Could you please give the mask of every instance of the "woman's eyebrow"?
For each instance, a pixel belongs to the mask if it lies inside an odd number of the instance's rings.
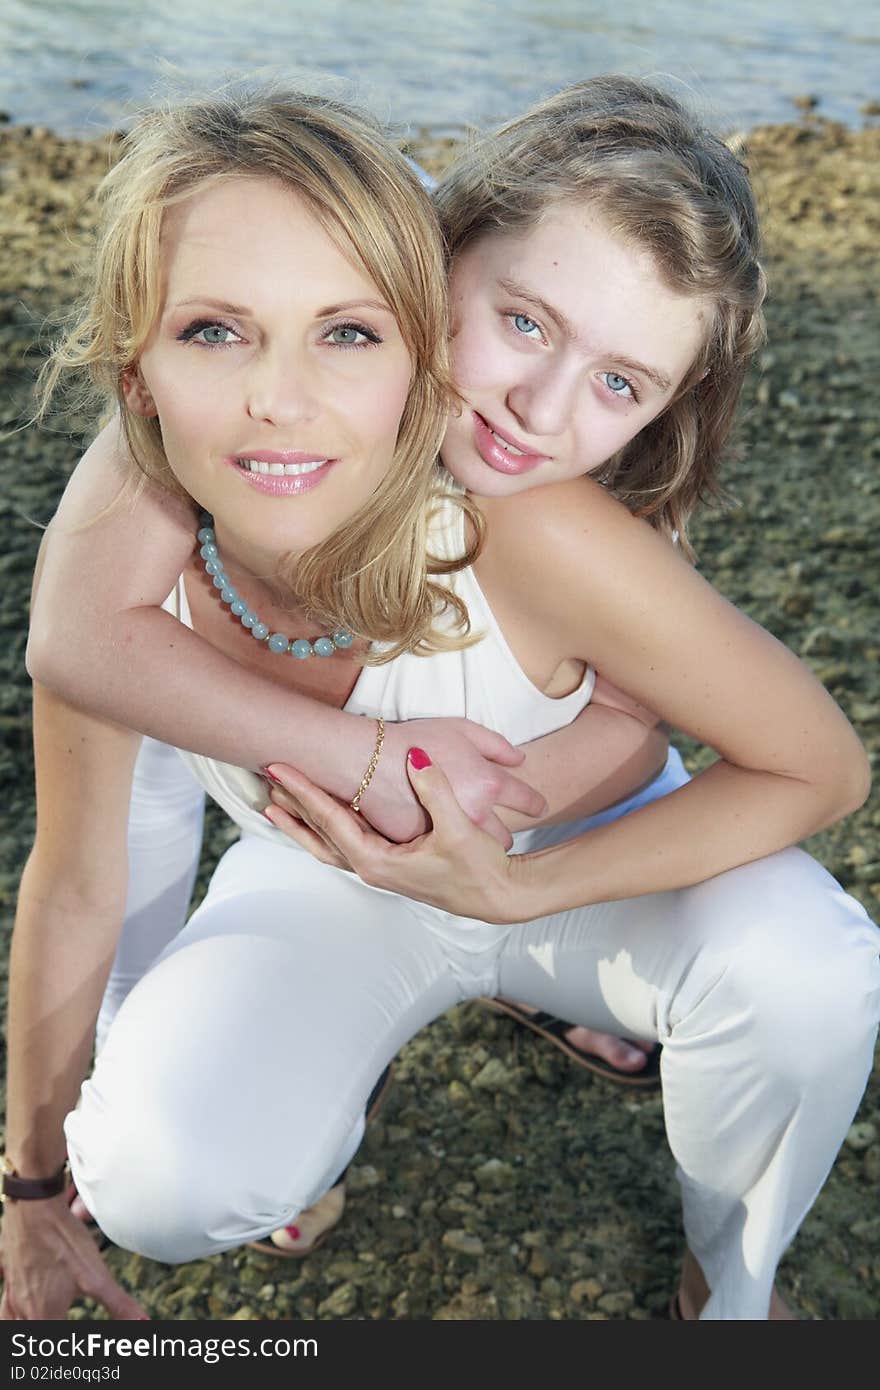
[[[502,277],[497,284],[507,293],[528,303],[538,309],[556,325],[569,341],[576,343],[580,340],[578,331],[568,318],[559,310],[542,298],[519,283]],[[652,382],[659,391],[668,392],[673,387],[670,379],[662,372],[626,355],[612,350],[606,350],[601,354],[616,364],[642,375]]]
[[[232,315],[246,317],[251,315],[252,310],[248,307],[204,296],[197,296],[175,303],[172,307],[177,309],[196,306],[213,309]]]
[[[359,308],[367,308],[394,315],[393,312],[386,302],[369,298],[364,298],[322,307],[316,311],[315,317],[320,318],[330,317],[341,312],[350,312]],[[247,317],[252,316],[253,310],[247,306],[237,305],[210,297],[197,296],[177,303],[173,307],[180,308],[196,306],[213,309],[237,316]]]
[[[364,298],[331,305],[318,310],[315,316],[321,318],[334,316],[339,313],[352,311],[361,308],[367,308],[394,315],[388,304],[380,300]]]

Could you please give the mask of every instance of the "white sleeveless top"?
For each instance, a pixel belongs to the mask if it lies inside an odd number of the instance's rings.
[[[466,603],[473,633],[484,633],[480,641],[467,648],[420,657],[407,653],[382,666],[363,667],[344,709],[348,712],[374,717],[380,714],[390,721],[447,716],[465,717],[501,733],[514,744],[525,743],[568,725],[590,701],[596,674],[589,666],[576,690],[560,699],[546,696],[531,682],[517,662],[496,621],[470,567],[442,580]],[[179,750],[199,781],[241,829],[295,849],[300,848],[259,814],[269,801],[266,785],[255,773],[210,758]],[[464,512],[449,495],[443,499],[431,523],[428,550],[440,559],[460,556],[464,550]],[[188,626],[192,624],[182,576],[163,607]],[[440,622],[452,629],[454,614]]]

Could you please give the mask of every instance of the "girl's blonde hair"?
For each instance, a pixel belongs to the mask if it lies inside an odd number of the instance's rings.
[[[649,83],[625,77],[605,76],[568,87],[498,130],[477,140],[445,176],[435,197],[450,261],[466,246],[491,233],[526,233],[549,209],[585,200],[611,230],[650,252],[665,282],[675,290],[712,299],[715,313],[704,344],[669,407],[595,473],[598,478],[635,513],[668,534],[677,532],[687,553],[686,524],[699,499],[718,492],[717,469],[727,443],[746,370],[765,333],[762,306],[767,286],[760,263],[758,219],[748,171],[722,141],[703,128],[678,101]]]
[[[474,552],[450,563],[427,558],[427,516],[439,478],[434,465],[450,402],[444,260],[434,209],[410,166],[372,120],[336,100],[247,84],[211,97],[163,104],[145,113],[123,140],[119,158],[98,188],[102,216],[87,291],[70,331],[56,347],[45,369],[39,390],[44,409],[63,371],[82,368],[105,405],[118,405],[131,455],[143,476],[186,498],[165,457],[158,419],[138,416],[126,407],[122,381],[135,366],[162,309],[160,239],[165,211],[205,187],[236,176],[271,177],[296,192],[346,256],[355,256],[394,312],[412,359],[413,375],[391,468],[367,504],[324,542],[281,566],[280,575],[317,622],[347,627],[353,634],[391,645],[366,659],[385,662],[403,651],[430,651],[463,644],[451,630],[469,631],[464,603],[429,576],[463,568]],[[433,625],[447,609],[455,621],[443,633]]]

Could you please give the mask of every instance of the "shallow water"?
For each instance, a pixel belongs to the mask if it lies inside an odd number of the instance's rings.
[[[737,0],[734,5],[665,0],[638,9],[590,0],[427,0],[417,5],[401,0],[260,0],[56,0],[0,0],[0,106],[13,121],[45,125],[65,134],[88,134],[123,123],[132,106],[149,98],[170,66],[187,82],[215,82],[230,74],[270,67],[342,83],[341,95],[365,99],[385,120],[444,133],[506,117],[541,96],[572,81],[609,70],[666,78],[691,96],[721,129],[793,118],[792,97],[810,93],[820,98],[820,113],[858,127],[863,104],[879,96],[880,17],[861,7],[833,7],[824,0]]]

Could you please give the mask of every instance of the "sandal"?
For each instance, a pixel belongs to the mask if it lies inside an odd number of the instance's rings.
[[[582,1050],[570,1042],[565,1035],[575,1025],[544,1012],[529,1013],[515,1004],[499,998],[481,997],[478,1002],[492,1013],[509,1016],[519,1025],[530,1030],[555,1045],[575,1064],[601,1078],[635,1088],[657,1088],[660,1084],[659,1064],[661,1048],[658,1043],[648,1055],[645,1067],[633,1073],[619,1068],[598,1055]]]
[[[250,1247],[262,1253],[281,1258],[303,1258],[311,1254],[323,1244],[333,1229],[340,1221],[345,1209],[345,1181],[348,1171],[348,1166],[337,1178],[331,1188],[310,1207],[303,1210],[291,1225],[270,1233],[267,1237],[248,1242]],[[382,1073],[368,1098],[365,1110],[365,1122],[369,1124],[375,1119],[387,1096],[392,1078],[393,1064],[389,1064]],[[301,1240],[308,1232],[301,1229],[304,1223],[308,1225],[312,1216],[324,1204],[326,1209],[320,1213],[321,1228],[316,1236],[310,1241]],[[274,1237],[282,1235],[297,1245],[286,1246],[277,1244]]]

